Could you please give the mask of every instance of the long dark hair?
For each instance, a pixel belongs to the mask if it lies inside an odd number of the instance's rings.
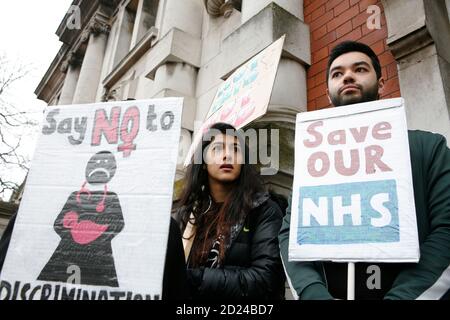
[[[201,159],[194,154],[185,176],[185,184],[179,204],[182,224],[186,226],[192,213],[195,219],[197,249],[192,251],[189,264],[193,266],[198,266],[205,262],[215,241],[219,240],[219,264],[224,258],[226,245],[229,239],[232,226],[242,221],[252,208],[252,202],[256,193],[264,191],[262,181],[254,165],[249,163],[249,150],[240,131],[235,129],[232,125],[224,123],[216,123],[203,135],[201,149],[196,150],[196,155],[202,154]],[[208,178],[208,174],[203,156],[205,151],[214,139],[214,136],[220,133],[237,137],[241,146],[241,150],[244,154],[240,175],[234,182],[234,187],[217,212],[208,220],[203,213],[207,210],[211,200]]]

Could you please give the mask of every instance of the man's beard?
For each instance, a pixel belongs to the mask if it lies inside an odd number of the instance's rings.
[[[361,96],[345,95],[342,96],[338,93],[330,95],[330,99],[334,106],[339,107],[337,106],[342,106],[373,101],[377,100],[379,99],[378,88],[378,82],[374,86],[364,89],[359,86],[361,94]]]

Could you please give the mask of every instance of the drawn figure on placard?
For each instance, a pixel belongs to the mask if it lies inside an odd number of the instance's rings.
[[[86,179],[79,191],[72,192],[54,223],[54,229],[61,238],[59,245],[39,275],[38,280],[47,281],[68,282],[71,275],[68,271],[72,266],[76,266],[80,269],[79,284],[117,287],[119,286],[115,267],[111,241],[124,227],[124,221],[120,204],[117,194],[108,190],[107,184],[113,177],[116,171],[116,161],[114,155],[108,151],[101,151],[92,156],[87,164],[85,173]],[[103,186],[103,190],[90,191],[87,186],[99,187]]]

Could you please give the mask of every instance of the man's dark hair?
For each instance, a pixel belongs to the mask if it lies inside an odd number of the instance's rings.
[[[353,41],[344,41],[335,46],[331,51],[330,54],[327,67],[327,71],[326,75],[327,79],[327,84],[328,82],[329,74],[331,65],[336,58],[346,53],[353,52],[360,52],[366,54],[371,60],[372,64],[377,76],[377,81],[382,76],[380,63],[378,58],[374,51],[368,46],[362,43]]]

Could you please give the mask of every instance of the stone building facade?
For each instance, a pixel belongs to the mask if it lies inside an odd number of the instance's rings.
[[[380,58],[386,83],[385,98],[403,96],[406,100],[409,127],[439,132],[450,138],[450,33],[448,0],[332,0],[182,0],[74,0],[56,32],[63,44],[36,90],[37,97],[52,105],[60,105],[106,101],[178,96],[185,97],[180,142],[180,158],[185,155],[192,140],[195,122],[204,120],[218,86],[239,66],[285,33],[286,38],[267,114],[250,126],[257,128],[279,128],[280,149],[279,172],[266,179],[273,190],[287,196],[290,192],[293,172],[294,124],[296,113],[330,107],[326,94],[325,68],[330,49],[338,42],[349,39],[361,41],[372,46]],[[176,181],[183,176],[183,167],[178,166]],[[375,28],[369,28],[369,19],[374,19]],[[375,26],[378,12],[379,25]]]

